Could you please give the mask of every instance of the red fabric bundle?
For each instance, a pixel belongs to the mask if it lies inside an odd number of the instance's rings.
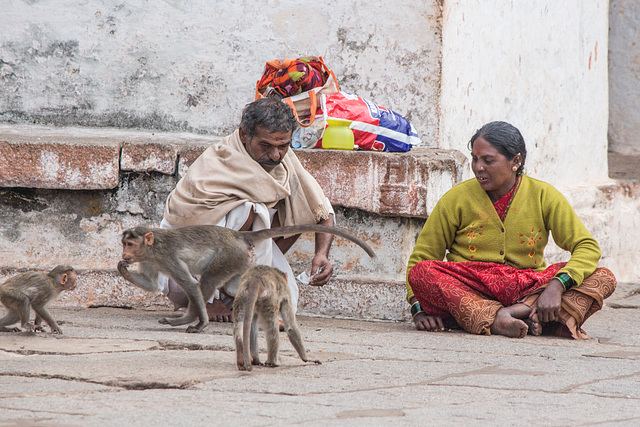
[[[257,88],[262,95],[270,88],[282,96],[287,97],[293,96],[310,90],[316,87],[324,86],[329,75],[323,69],[323,64],[318,59],[301,57],[297,59],[286,59],[282,61],[271,61],[267,63],[262,77],[258,83]]]

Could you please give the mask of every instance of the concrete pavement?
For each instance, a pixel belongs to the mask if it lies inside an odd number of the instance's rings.
[[[529,336],[521,340],[495,336],[474,336],[458,331],[442,333],[417,332],[410,323],[376,322],[298,317],[310,357],[321,359],[321,365],[302,363],[285,336],[281,334],[281,366],[277,368],[256,367],[251,373],[237,371],[230,324],[212,324],[202,334],[185,334],[184,327],[174,328],[158,324],[157,319],[170,313],[164,309],[60,308],[52,310],[65,335],[0,333],[0,426],[145,425],[301,425],[305,426],[420,425],[502,425],[525,424],[558,425],[640,425],[640,297],[638,285],[621,284],[604,309],[587,322],[585,329],[592,339],[585,341]],[[264,337],[260,334],[261,356],[265,360]]]

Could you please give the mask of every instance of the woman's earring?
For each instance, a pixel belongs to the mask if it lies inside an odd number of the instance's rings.
[[[512,171],[514,171],[514,172],[518,170],[519,166],[515,165],[512,167]]]

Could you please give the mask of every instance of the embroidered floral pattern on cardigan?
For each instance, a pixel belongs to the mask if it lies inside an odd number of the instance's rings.
[[[482,225],[478,226],[477,227],[475,222],[470,225],[470,226],[468,231],[466,235],[468,239],[469,245],[468,249],[472,254],[476,252],[477,251],[477,247],[473,244],[474,239],[475,239],[479,236],[483,235],[483,233],[479,230],[483,228],[483,226]],[[472,259],[475,257],[471,254],[470,259]]]
[[[531,248],[528,254],[529,258],[534,258],[536,254],[535,246],[538,242],[542,240],[541,234],[542,230],[535,231],[533,227],[529,236],[525,236],[524,234],[518,234],[522,239],[520,243],[525,244]],[[537,261],[534,261],[534,264],[537,264]]]

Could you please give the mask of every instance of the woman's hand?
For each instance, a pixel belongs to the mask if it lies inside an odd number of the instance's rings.
[[[549,322],[557,320],[561,306],[561,298],[564,291],[564,287],[560,281],[554,278],[543,291],[538,299],[530,316],[537,315],[539,322]]]
[[[417,330],[436,331],[443,331],[445,330],[441,316],[430,316],[423,312],[419,312],[413,319]]]

